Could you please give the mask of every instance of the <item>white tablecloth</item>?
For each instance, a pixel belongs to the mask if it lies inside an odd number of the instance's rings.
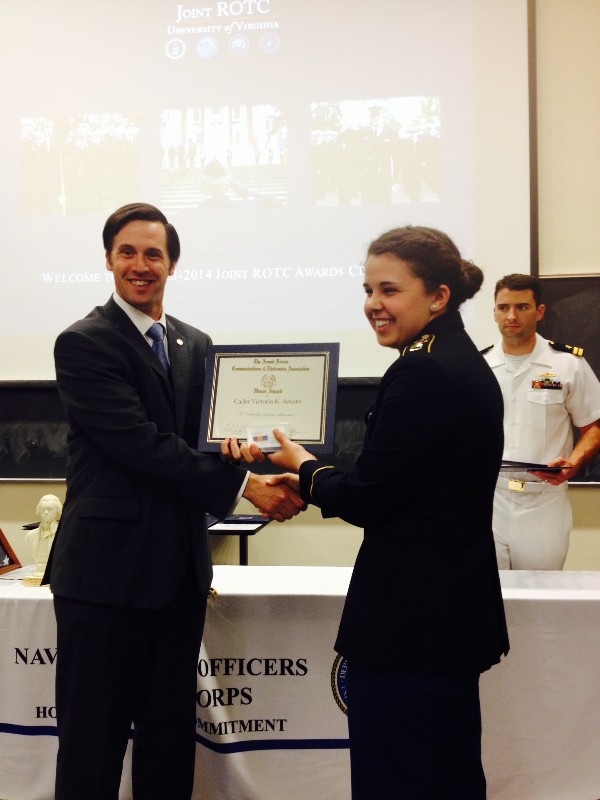
[[[348,800],[350,795],[346,719],[335,700],[331,684],[334,639],[351,570],[344,567],[215,567],[216,600],[211,601],[199,665],[197,775],[194,797],[204,800],[330,800]],[[482,676],[483,748],[490,800],[597,800],[600,788],[600,573],[572,572],[501,572],[512,649],[507,659]],[[50,592],[44,588],[26,588],[19,582],[0,580],[0,797],[12,800],[50,800],[53,796],[53,774],[57,743],[53,691],[56,634]],[[125,766],[121,799],[130,798],[128,760]]]

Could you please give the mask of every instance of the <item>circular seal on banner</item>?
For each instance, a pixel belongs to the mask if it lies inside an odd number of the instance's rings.
[[[338,654],[334,660],[331,672],[331,689],[336,703],[343,713],[347,715],[347,706],[348,688],[347,684],[349,664],[346,658]]]

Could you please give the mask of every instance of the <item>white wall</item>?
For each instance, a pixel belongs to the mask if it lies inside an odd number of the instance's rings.
[[[600,2],[596,0],[537,0],[538,141],[539,163],[540,275],[600,273],[600,226],[598,222],[600,207],[600,95],[598,88],[600,73]]]

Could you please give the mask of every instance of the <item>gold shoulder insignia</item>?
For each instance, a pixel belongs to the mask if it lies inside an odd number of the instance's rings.
[[[405,348],[402,352],[403,357],[408,352],[414,352],[423,351],[430,352],[433,343],[435,339],[435,335],[425,334]]]
[[[584,349],[580,347],[549,341],[550,346],[555,350],[561,352],[567,352],[579,357],[583,357]]]

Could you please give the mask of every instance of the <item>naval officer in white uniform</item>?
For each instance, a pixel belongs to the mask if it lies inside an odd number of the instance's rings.
[[[541,301],[541,281],[529,275],[511,274],[496,283],[494,313],[501,335],[500,341],[483,352],[500,385],[504,401],[504,460],[567,467],[559,472],[501,472],[495,493],[493,527],[499,569],[534,569],[561,570],[566,559],[572,522],[571,508],[567,493],[567,481],[600,451],[600,383],[584,358],[581,348],[550,342],[538,335],[535,328],[544,315],[545,307]],[[573,426],[578,429],[579,435],[574,447]]]

